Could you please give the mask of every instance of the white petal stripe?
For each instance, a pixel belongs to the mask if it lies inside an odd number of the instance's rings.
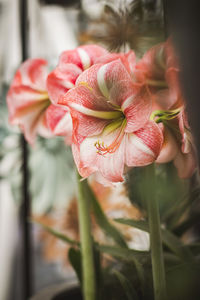
[[[80,57],[84,70],[88,69],[91,65],[91,61],[89,56],[86,51],[81,48],[77,48],[78,53]]]
[[[118,118],[122,116],[122,113],[119,111],[98,111],[90,109],[76,103],[69,103],[69,106],[77,111],[82,113],[86,115],[96,117],[102,119],[114,119]]]
[[[122,111],[125,111],[126,108],[130,106],[134,99],[134,95],[133,95],[129,97],[123,102],[123,103],[121,107]]]
[[[154,157],[155,157],[155,155],[153,151],[139,138],[134,134],[129,134],[130,139],[131,137],[131,142],[137,149],[141,150],[141,152],[145,153]]]
[[[63,80],[63,81],[60,82],[60,84],[64,87],[68,89],[74,88],[74,84],[72,82]]]
[[[107,98],[109,98],[109,91],[106,84],[105,80],[105,76],[106,70],[107,65],[103,65],[102,68],[101,66],[97,73],[97,80],[99,88],[104,96]]]
[[[60,134],[58,133],[65,131],[62,129],[68,129],[70,125],[71,124],[72,124],[71,116],[70,116],[69,112],[66,112],[66,115],[62,118],[61,119],[56,126],[54,130],[54,134],[57,135],[55,134]]]

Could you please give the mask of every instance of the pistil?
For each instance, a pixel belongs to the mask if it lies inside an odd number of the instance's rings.
[[[100,155],[104,156],[108,153],[114,153],[119,147],[124,136],[124,130],[126,126],[127,122],[128,121],[124,118],[123,120],[118,120],[112,124],[112,123],[107,126],[111,126],[108,128],[106,128],[106,134],[110,133],[115,130],[119,128],[120,126],[120,129],[118,133],[116,138],[114,140],[109,146],[105,145],[104,141],[102,142],[99,141],[99,140],[94,144],[97,149],[97,153]],[[121,123],[121,127],[120,125]],[[112,128],[112,131],[111,130]],[[105,135],[105,132],[104,133]]]

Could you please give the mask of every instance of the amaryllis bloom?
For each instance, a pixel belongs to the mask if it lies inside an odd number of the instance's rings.
[[[147,86],[153,100],[152,113],[151,118],[164,124],[163,128],[164,140],[160,155],[156,161],[159,163],[165,163],[173,160],[176,167],[180,178],[186,178],[192,175],[196,167],[196,162],[195,147],[192,138],[189,125],[186,119],[185,107],[185,103],[179,79],[180,69],[179,71],[178,59],[173,48],[170,38],[167,42],[157,45],[150,49],[138,63],[135,68],[135,79]]]
[[[16,73],[7,95],[7,101],[9,113],[9,119],[12,125],[18,125],[24,133],[25,137],[30,144],[34,143],[37,134],[38,134],[44,137],[53,137],[52,132],[49,128],[47,122],[47,109],[50,105],[52,107],[46,87],[46,81],[48,74],[47,61],[42,59],[29,59],[22,64]],[[61,111],[59,115],[63,117],[63,108],[60,108]],[[70,114],[65,109],[65,114],[68,114],[67,118],[70,118]],[[58,112],[55,116],[58,123]],[[52,122],[54,122],[54,115],[52,115]],[[71,124],[71,119],[70,119],[68,129]],[[54,110],[58,111],[60,109],[54,108]],[[65,123],[66,126],[66,120]]]
[[[161,148],[163,140],[162,132],[159,126],[153,121],[149,120],[151,109],[151,102],[147,91],[138,84],[134,84],[127,70],[119,58],[118,60],[105,64],[96,64],[81,74],[76,81],[76,87],[70,90],[64,97],[60,98],[59,103],[68,106],[70,110],[73,122],[73,127],[72,148],[75,161],[81,176],[86,177],[98,171],[103,177],[112,182],[124,181],[123,175],[126,167],[144,166],[149,164],[156,160]]]
[[[99,57],[104,56],[109,52],[105,49],[97,45],[85,45],[77,48],[73,50],[68,50],[63,52],[60,57],[58,65],[49,75],[47,81],[47,87],[48,93],[53,104],[58,104],[59,98],[63,96],[68,90],[74,87],[76,80],[80,74],[94,64]]]
[[[197,166],[196,152],[192,135],[187,121],[186,116],[183,110],[181,110],[176,118],[166,121],[165,122],[165,126],[163,127],[164,133],[164,142],[159,156],[156,161],[158,163],[165,163],[173,160],[174,164],[177,169],[179,177],[182,178],[187,178],[191,176],[194,172]]]
[[[157,45],[153,47],[148,51],[144,55],[142,59],[136,64],[135,69],[135,78],[136,82],[144,83],[152,93],[153,105],[152,109],[161,109],[165,110],[174,109],[183,105],[183,99],[180,86],[179,79],[179,74],[178,59],[176,56],[170,38],[167,42]]]

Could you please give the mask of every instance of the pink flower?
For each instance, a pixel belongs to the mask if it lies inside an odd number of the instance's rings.
[[[173,48],[170,38],[168,41],[164,43],[151,48],[137,64],[135,68],[135,77],[136,81],[142,82],[149,87],[148,88],[151,93],[152,101],[153,99],[152,115],[156,116],[154,119],[160,120],[164,125],[163,129],[164,135],[164,142],[159,156],[155,162],[164,163],[171,161],[173,161],[181,178],[186,178],[191,176],[196,168],[197,163],[196,159],[195,148],[190,130],[189,125],[186,119],[185,108],[185,103],[179,79],[179,70],[178,59]]]
[[[150,50],[146,52],[142,59],[136,64],[135,71],[135,78],[136,82],[140,82],[147,85],[152,94],[153,104],[152,110],[158,109],[165,110],[174,109],[183,105],[184,103],[179,81],[179,74],[178,59],[176,56],[170,38],[167,42],[154,46]]]
[[[53,104],[57,104],[60,97],[64,95],[68,90],[74,87],[76,80],[80,74],[94,64],[97,59],[102,56],[108,54],[107,50],[99,46],[95,45],[84,45],[86,46],[81,46],[73,50],[68,50],[63,52],[60,57],[58,65],[49,75],[47,81],[47,87],[48,93]]]
[[[37,134],[38,134],[44,137],[52,137],[53,135],[47,124],[47,112],[49,112],[48,107],[50,106],[52,111],[53,109],[47,91],[46,86],[46,81],[48,73],[47,65],[47,61],[40,59],[29,59],[22,64],[16,73],[7,95],[7,101],[9,113],[9,119],[12,125],[18,125],[24,133],[25,137],[30,144],[34,144],[35,139]],[[57,112],[57,118],[56,122],[58,122],[58,110],[61,110],[59,117],[64,116],[63,111],[63,107],[59,108],[54,108]],[[70,119],[70,114],[65,109],[65,114],[69,115],[65,118],[65,126],[66,124],[66,119]],[[71,124],[71,118],[69,122],[67,129],[69,129]],[[54,122],[54,114],[50,114],[52,115],[52,122]],[[71,134],[71,128],[70,131]]]
[[[103,177],[112,182],[116,182],[123,181],[123,175],[125,170],[125,166],[130,167],[147,165],[155,161],[160,151],[163,140],[162,132],[159,126],[154,121],[150,121],[149,118],[151,111],[151,101],[147,90],[141,85],[133,83],[129,73],[120,59],[118,59],[106,64],[96,64],[81,74],[76,81],[76,87],[70,90],[65,96],[60,98],[59,104],[65,105],[69,107],[71,113],[73,124],[72,149],[75,161],[81,176],[86,177],[93,173],[99,171]]]
[[[173,160],[174,164],[177,169],[178,174],[180,178],[188,178],[192,176],[194,172],[197,167],[197,162],[196,151],[193,140],[187,120],[185,114],[183,110],[181,110],[176,118],[166,121],[165,120],[164,135],[164,142],[159,156],[156,161],[158,163],[165,163]]]
[[[9,113],[9,119],[12,125],[18,125],[24,133],[25,137],[29,143],[33,144],[36,136],[38,134],[49,137],[51,134],[47,127],[45,120],[45,112],[50,103],[48,95],[46,89],[47,67],[47,61],[40,59],[29,59],[21,65],[16,73],[7,95],[7,101]]]

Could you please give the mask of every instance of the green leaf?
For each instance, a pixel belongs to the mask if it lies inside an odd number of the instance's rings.
[[[120,283],[125,293],[126,297],[125,299],[130,300],[139,300],[139,298],[136,291],[135,290],[132,284],[123,274],[116,270],[115,271],[114,269],[113,274],[116,276]]]
[[[96,282],[97,296],[97,300],[102,300],[102,292],[104,288],[103,283],[103,274],[101,264],[101,254],[98,248],[94,246],[93,248],[94,254],[95,273]]]
[[[121,233],[111,224],[106,216],[103,211],[93,192],[87,182],[88,181],[83,181],[85,182],[85,186],[86,192],[90,200],[92,205],[92,209],[95,216],[96,221],[103,231],[115,241],[119,246],[123,247],[127,247],[126,243]]]
[[[199,256],[200,252],[200,242],[196,242],[196,243],[189,244],[187,245],[182,246],[186,248],[187,248],[192,252],[194,256]]]
[[[81,253],[79,249],[74,249],[76,248],[71,247],[68,252],[68,257],[71,264],[75,271],[81,285],[82,285],[82,274],[81,257]]]
[[[115,246],[101,245],[96,244],[97,250],[98,248],[101,252],[106,253],[114,257],[117,257],[127,261],[132,260],[134,261],[139,259],[142,258],[143,258],[150,254],[149,253],[148,251],[139,251],[126,248],[118,247]]]
[[[126,219],[123,218],[117,218],[113,220],[115,221],[122,224],[131,226],[146,232],[149,232],[149,229],[148,222],[143,220]]]
[[[193,256],[189,248],[184,247],[184,246],[180,239],[176,237],[173,233],[165,229],[162,229],[161,232],[162,237],[163,241],[168,248],[183,260],[192,260],[193,258]]]
[[[185,248],[180,239],[176,237],[173,233],[167,230],[162,228],[161,231],[162,239],[164,244],[173,252],[182,259],[185,260],[185,259],[190,260],[193,258],[192,254],[189,249]],[[116,222],[134,227],[144,231],[149,232],[149,228],[148,223],[147,221],[138,221],[131,219],[125,219],[119,218],[121,219],[115,219]]]
[[[66,243],[73,245],[79,246],[79,242],[76,241],[70,238],[64,234],[60,233],[62,232],[57,231],[50,227],[46,225],[42,224],[42,223],[32,219],[31,222],[33,222],[40,225],[44,229],[51,234],[57,238],[61,240]]]

